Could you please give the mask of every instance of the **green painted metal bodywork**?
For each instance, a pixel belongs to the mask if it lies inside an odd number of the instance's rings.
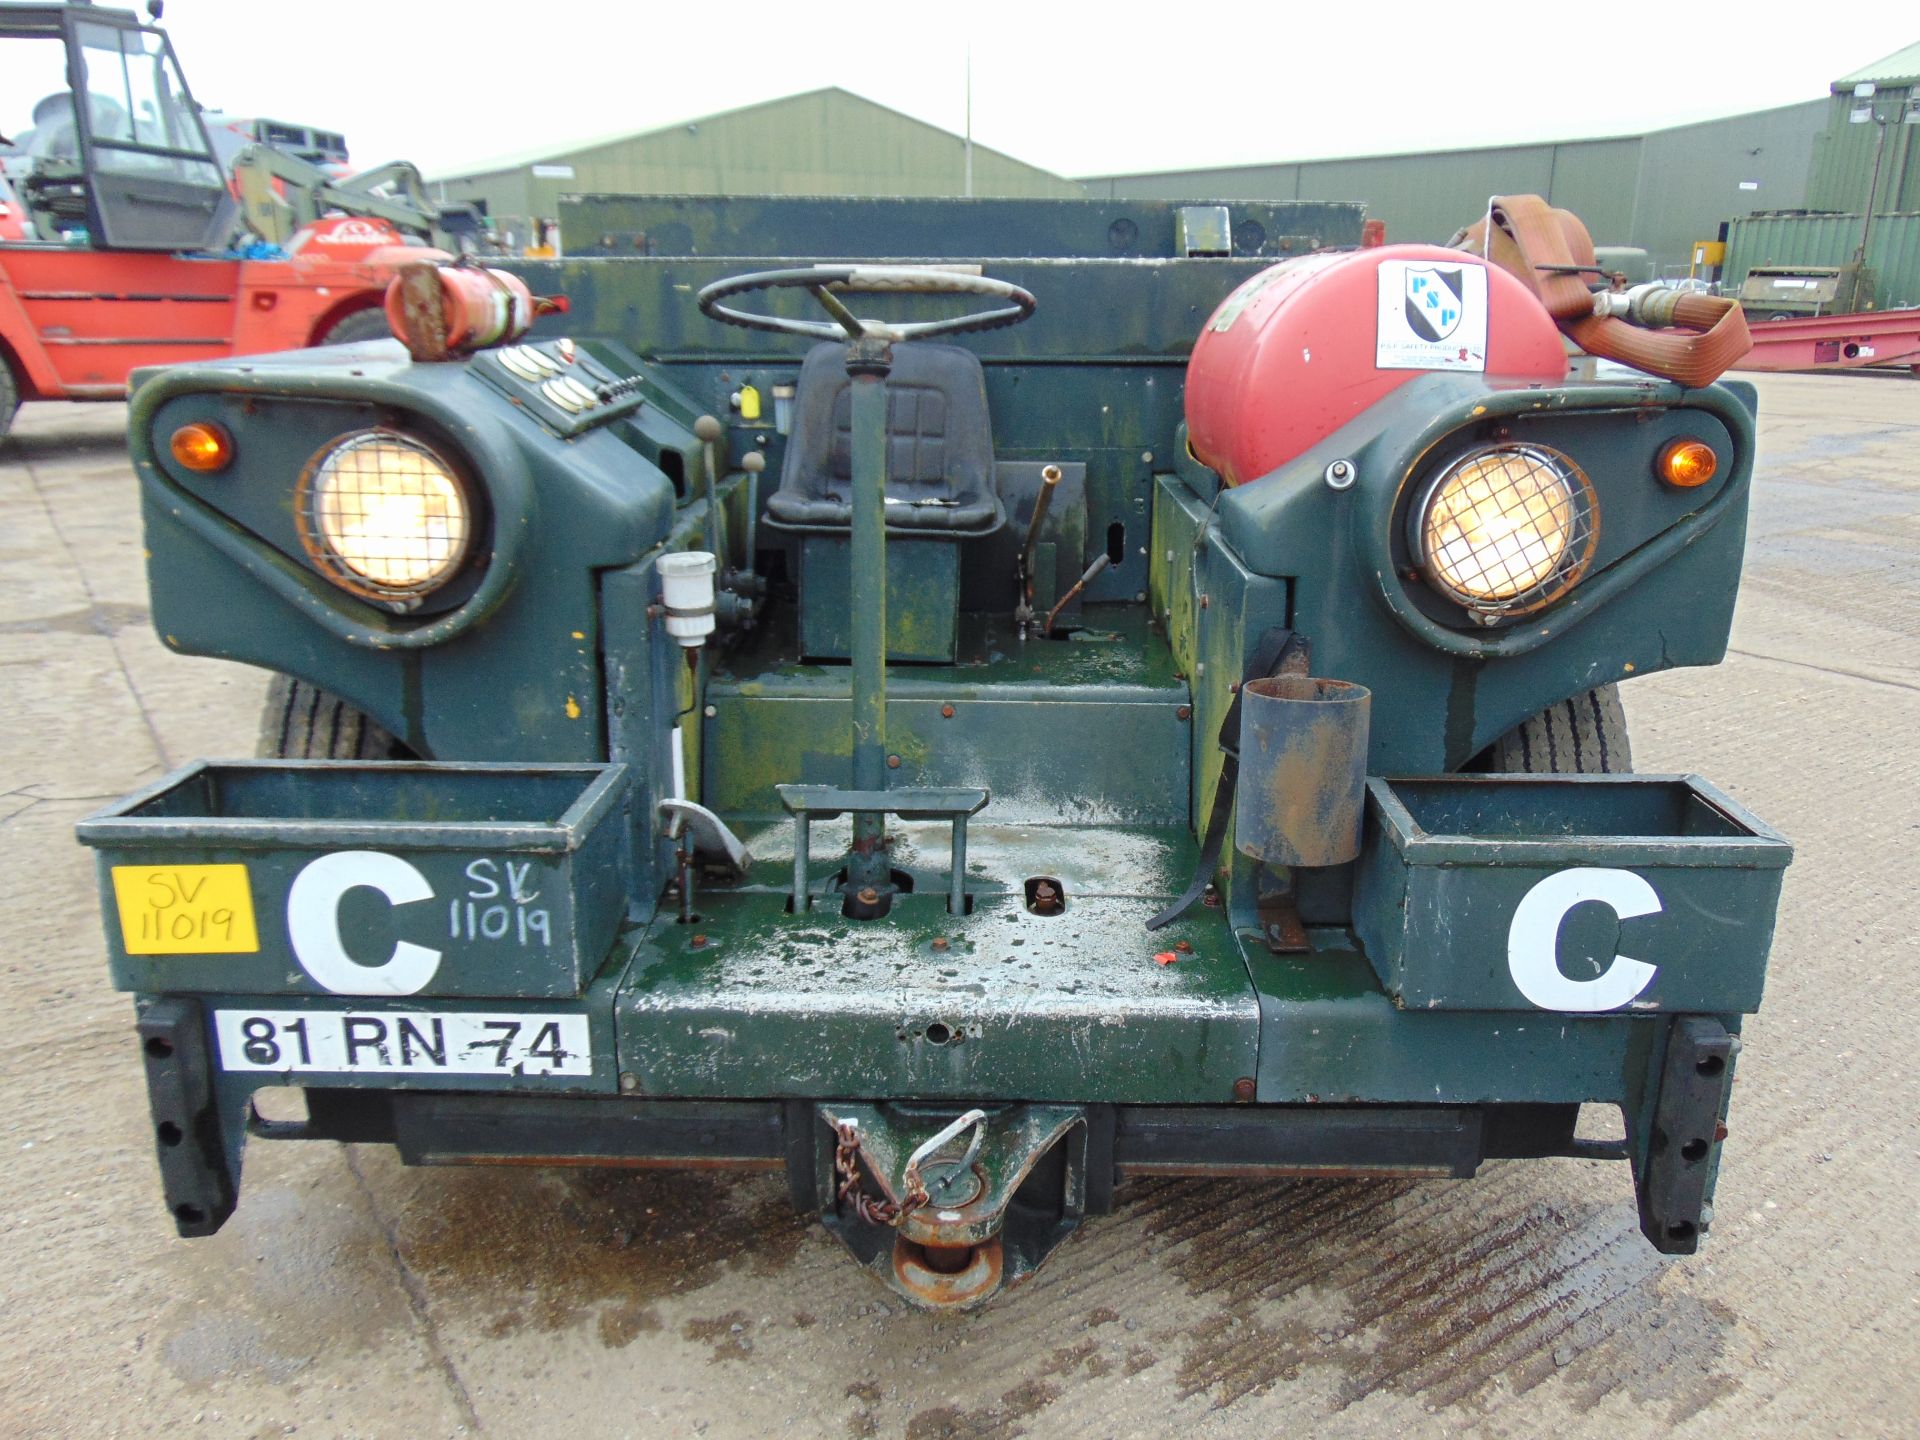
[[[79,833],[96,851],[103,894],[113,894],[112,869],[118,865],[245,865],[260,942],[252,953],[150,953],[128,945],[110,905],[105,934],[114,983],[132,991],[329,995],[297,960],[284,917],[297,876],[319,858],[344,851],[377,851],[402,858],[425,877],[439,902],[402,907],[372,900],[340,904],[336,926],[350,956],[386,957],[399,941],[437,948],[443,961],[416,994],[469,997],[575,997],[602,967],[626,904],[620,861],[625,772],[621,766],[355,765],[276,761],[191,765],[88,820]]]
[[[1691,777],[1577,776],[1558,779],[1376,780],[1370,783],[1369,845],[1356,868],[1353,925],[1390,996],[1407,1009],[1536,1010],[1516,986],[1507,962],[1508,928],[1524,895],[1549,876],[1576,864],[1626,870],[1656,882],[1660,908],[1627,926],[1598,907],[1563,922],[1558,968],[1571,979],[1590,981],[1612,966],[1615,951],[1660,956],[1655,976],[1631,1001],[1637,1012],[1758,1009],[1782,875],[1791,852],[1786,842],[1723,795]]]
[[[895,903],[880,934],[825,908],[798,922],[785,907],[784,865],[759,893],[709,898],[700,922],[709,944],[694,950],[687,927],[662,919],[641,951],[617,1005],[623,1057],[645,1094],[872,1098],[962,1096],[974,1099],[1192,1103],[1230,1101],[1235,1080],[1255,1073],[1259,1015],[1238,948],[1209,913],[1154,942],[1140,927],[1163,898],[1078,892],[1067,912],[1043,926],[1021,906],[1019,892],[978,895],[972,915],[949,916],[939,874]],[[1004,836],[976,825],[968,847],[977,874],[1004,854],[1039,851],[1033,836]],[[1119,831],[1098,836],[1099,844],[1178,850],[1177,835]],[[1195,949],[1178,964],[1155,965],[1152,954],[1185,938]],[[944,862],[944,827],[926,827],[926,848]]]
[[[890,661],[951,663],[955,659],[959,605],[959,556],[955,541],[894,537],[887,542],[884,561],[890,601],[885,618],[884,652]],[[843,535],[807,535],[801,539],[799,620],[800,655],[811,660],[849,660],[854,654],[853,616],[862,608],[851,539]]]
[[[961,662],[951,667],[894,665],[888,675],[888,735],[894,784],[980,784],[992,790],[994,816],[1033,822],[1187,825],[1188,814],[1189,690],[1137,607],[1106,606],[1088,611],[1089,628],[1066,641],[1017,645],[1009,617],[974,616],[961,634]],[[726,659],[710,684],[703,791],[723,813],[756,817],[779,813],[772,787],[783,782],[851,784],[849,718],[844,669],[795,661],[790,629],[772,624]]]
[[[1249,934],[1252,979],[1260,1003],[1263,1036],[1284,1037],[1284,1043],[1263,1045],[1257,1098],[1264,1103],[1384,1103],[1416,1094],[1430,1103],[1477,1104],[1523,1097],[1540,1104],[1605,1098],[1631,1109],[1641,1100],[1645,1066],[1666,1044],[1665,1023],[1658,1020],[1404,1010],[1383,993],[1369,961],[1346,933],[1310,929],[1311,949],[1304,955],[1268,955]]]
[[[1413,985],[1428,959],[1407,944],[1382,973],[1384,921],[1356,916],[1350,866],[1296,884],[1310,951],[1272,954],[1262,904],[1281,881],[1229,846],[1210,901],[1157,933],[1143,923],[1186,887],[1222,767],[1217,735],[1251,655],[1274,626],[1311,637],[1314,670],[1373,690],[1369,774],[1432,776],[1457,770],[1522,719],[1598,685],[1723,656],[1739,571],[1753,454],[1752,390],[1639,381],[1507,389],[1473,374],[1420,375],[1275,474],[1229,492],[1188,454],[1181,416],[1185,358],[1206,315],[1266,259],[1092,259],[1064,229],[1055,257],[994,259],[992,214],[958,209],[937,255],[970,254],[1041,302],[1031,323],[966,339],[982,359],[997,461],[1085,467],[1072,516],[1050,522],[1054,584],[1107,555],[1069,636],[1019,638],[1006,544],[941,545],[943,568],[890,539],[886,610],[895,651],[879,694],[886,787],[985,788],[991,798],[969,828],[966,914],[948,913],[945,824],[896,821],[874,864],[907,882],[886,919],[856,922],[825,901],[848,846],[846,820],[813,825],[810,913],[790,913],[793,829],[776,786],[878,787],[857,769],[850,654],[857,637],[805,638],[829,611],[862,614],[861,567],[836,547],[762,528],[746,554],[746,454],[762,455],[761,505],[781,475],[786,441],[770,399],[795,380],[804,344],[708,322],[690,297],[712,279],[765,266],[707,253],[517,265],[537,292],[566,292],[571,315],[542,322],[533,344],[575,333],[584,374],[622,386],[622,397],[581,418],[546,413],[495,357],[412,365],[391,345],[172,369],[144,379],[131,407],[156,625],[173,648],[284,669],[346,698],[432,760],[596,761],[626,765],[625,928],[573,1005],[594,1027],[592,1076],[531,1086],[660,1100],[1047,1102],[1087,1105],[1622,1105],[1641,1160],[1673,1019],[1665,1009],[1579,1016],[1517,1010],[1477,990]],[[1409,574],[1407,510],[1424,480],[1465,448],[1505,437],[1555,447],[1585,468],[1607,517],[1591,575],[1547,611],[1506,626],[1480,627]],[[394,615],[332,588],[289,537],[299,476],[332,434],[395,426],[443,447],[486,504],[483,560],[436,604]],[[664,632],[654,562],[670,550],[712,548],[720,533],[722,572],[754,569],[769,585],[749,624],[730,619],[691,664]],[[754,857],[743,877],[697,873],[693,924],[680,923],[676,851],[656,808],[673,785],[676,734],[689,791],[735,827]],[[236,436],[236,467],[211,479],[177,471],[164,438],[186,419],[216,419]],[[1713,485],[1679,493],[1652,480],[1658,448],[1681,434],[1710,439],[1724,459]],[[1675,994],[1732,1029],[1757,997],[1757,959],[1723,987],[1706,979]],[[721,417],[723,527],[712,524],[694,418]],[[797,234],[829,221],[800,201],[758,203]],[[260,1077],[228,1073],[218,1083],[231,1113]],[[1392,892],[1392,858],[1376,847],[1370,898]],[[1035,913],[1037,879],[1065,894],[1061,913]],[[1351,489],[1323,482],[1336,458],[1358,471]],[[516,1079],[481,1077],[473,1092],[511,1094]],[[1451,945],[1444,926],[1420,931],[1418,947]],[[1439,974],[1487,959],[1433,956]]]
[[[977,259],[988,236],[995,257],[1172,257],[1182,253],[1177,243],[1180,206],[1158,201],[1036,200],[852,197],[811,205],[759,196],[723,196],[582,194],[565,198],[560,205],[563,243],[570,256],[713,255],[757,257],[845,255]],[[1285,203],[1240,201],[1230,207],[1233,253],[1273,261],[1319,248],[1358,244],[1365,206],[1341,202]]]
[[[595,573],[639,559],[658,544],[674,517],[674,486],[646,456],[654,447],[619,421],[559,446],[523,406],[510,405],[464,367],[414,367],[390,342],[317,354],[297,369],[284,357],[241,364],[213,377],[176,367],[141,385],[132,432],[148,543],[154,624],[168,646],[192,653],[216,653],[291,673],[350,697],[416,750],[443,758],[593,760],[606,754]],[[254,519],[269,485],[288,515],[297,479],[327,439],[403,415],[417,433],[452,447],[485,496],[491,554],[487,580],[466,603],[440,616],[398,617],[346,595],[318,576],[284,531]],[[241,449],[233,472],[193,480],[143,442],[161,426],[163,436],[190,414],[228,427]],[[411,395],[398,410],[396,381]],[[228,582],[209,589],[210,574]]]

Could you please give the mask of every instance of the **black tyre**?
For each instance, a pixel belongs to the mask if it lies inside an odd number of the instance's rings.
[[[1575,774],[1580,773],[1625,773],[1633,770],[1626,719],[1616,685],[1608,684],[1560,703],[1527,720],[1488,747],[1472,768],[1497,773]]]
[[[309,683],[283,675],[275,675],[264,703],[258,752],[262,757],[325,760],[391,760],[415,758],[412,751],[357,708]]]
[[[356,312],[339,320],[322,335],[319,342],[322,346],[346,344],[390,338],[392,333],[383,309],[377,307]]]
[[[0,355],[0,438],[9,432],[20,403],[18,387],[4,353]]]

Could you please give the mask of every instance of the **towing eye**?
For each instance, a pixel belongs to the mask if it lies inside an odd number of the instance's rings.
[[[840,1179],[837,1193],[865,1222],[897,1228],[913,1211],[929,1203],[929,1193],[921,1172],[922,1164],[970,1127],[973,1132],[972,1142],[954,1169],[958,1173],[969,1171],[983,1144],[985,1112],[975,1107],[959,1117],[914,1149],[906,1164],[903,1177],[904,1200],[874,1200],[861,1190],[859,1166],[861,1147],[857,1122],[843,1119],[836,1127],[835,1167]]]

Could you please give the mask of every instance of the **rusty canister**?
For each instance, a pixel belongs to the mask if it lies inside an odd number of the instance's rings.
[[[1371,691],[1355,683],[1308,676],[1281,676],[1247,682],[1242,691],[1239,770],[1236,794],[1236,843],[1242,852],[1269,865],[1318,867],[1345,863],[1358,857],[1370,726]]]

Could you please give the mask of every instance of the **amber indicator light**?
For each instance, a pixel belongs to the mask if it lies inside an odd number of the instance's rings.
[[[1697,440],[1676,440],[1662,450],[1657,463],[1657,472],[1662,480],[1678,488],[1693,488],[1706,484],[1717,473],[1718,457],[1709,445]]]
[[[234,450],[232,438],[223,427],[209,422],[192,422],[175,429],[170,440],[170,451],[175,461],[188,470],[205,473],[221,471],[231,463]]]

